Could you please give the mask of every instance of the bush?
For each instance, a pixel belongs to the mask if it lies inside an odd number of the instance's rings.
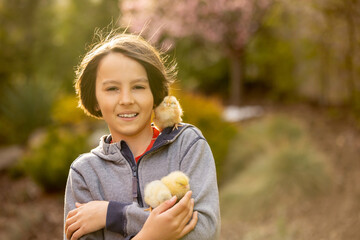
[[[72,162],[76,159],[79,154],[89,151],[89,148],[87,142],[87,134],[83,133],[76,133],[73,129],[59,128],[52,128],[49,129],[40,145],[32,147],[26,155],[22,158],[21,167],[25,173],[32,177],[36,182],[48,192],[64,190],[70,166]]]
[[[93,118],[86,116],[86,115],[83,110],[78,107],[77,108],[78,102],[78,98],[74,95],[64,95],[66,96],[61,96],[57,101],[56,100],[52,109],[52,119],[58,124],[64,124],[64,125],[81,123],[82,122],[91,120]]]
[[[221,183],[222,176],[222,169],[227,155],[230,142],[235,135],[237,131],[236,127],[232,124],[226,122],[221,118],[222,110],[221,105],[213,99],[207,98],[200,95],[196,95],[187,93],[183,93],[178,97],[184,112],[183,121],[194,125],[200,129],[208,142],[212,150],[214,156],[217,169],[218,178]]]
[[[2,91],[1,95],[0,114],[0,137],[5,144],[18,143],[25,143],[30,134],[37,128],[46,126],[51,122],[50,115],[52,105],[54,97],[54,92],[44,83],[37,81],[31,82],[27,81],[14,82],[13,85],[5,87]]]

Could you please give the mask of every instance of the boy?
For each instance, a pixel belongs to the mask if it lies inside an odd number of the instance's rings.
[[[175,76],[173,69],[165,67],[163,60],[155,49],[139,36],[120,34],[101,42],[85,55],[78,69],[75,86],[82,108],[88,115],[104,119],[108,126],[111,135],[101,137],[98,147],[76,159],[70,169],[65,196],[65,238],[77,239],[85,234],[84,239],[216,239],[219,233],[220,223],[219,204],[215,164],[210,148],[199,130],[195,127],[184,123],[176,131],[170,127],[165,129],[160,133],[151,123],[152,110],[168,95],[168,89]],[[191,189],[176,205],[176,198],[166,201],[149,214],[145,211],[144,190],[146,183],[159,179],[175,170],[181,170],[189,176]]]

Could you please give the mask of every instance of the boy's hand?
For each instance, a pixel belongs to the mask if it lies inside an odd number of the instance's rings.
[[[178,239],[184,236],[195,228],[198,218],[197,212],[193,212],[194,205],[194,201],[191,197],[192,192],[190,191],[175,205],[176,201],[176,197],[173,198],[163,203],[153,210],[149,216],[142,229],[133,239],[135,240],[142,239],[165,239],[163,240],[172,239]]]
[[[105,201],[92,201],[84,204],[76,203],[76,209],[69,212],[66,219],[65,228],[66,237],[72,240],[76,240],[84,235],[101,229],[105,227],[107,210],[109,202]]]

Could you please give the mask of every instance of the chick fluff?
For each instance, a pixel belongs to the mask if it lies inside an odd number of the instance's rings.
[[[161,180],[167,187],[170,191],[172,196],[177,196],[177,200],[179,201],[190,189],[189,179],[187,175],[180,171],[175,171],[173,172],[172,172],[168,175],[162,178]]]
[[[154,124],[161,130],[162,130],[167,127],[173,127],[173,129],[177,129],[180,124],[181,120],[182,122],[183,111],[176,97],[172,96],[166,96],[159,106],[156,107],[154,111],[155,115],[154,120]]]
[[[166,185],[159,180],[155,180],[146,185],[144,192],[145,194],[144,199],[147,204],[152,208],[155,208],[167,200],[171,199],[172,196],[170,191],[166,186]]]
[[[156,180],[151,182],[146,185],[144,192],[144,199],[146,203],[150,206],[150,209],[155,208],[165,201],[170,199],[173,196],[177,196],[177,202],[190,190],[189,179],[183,172],[179,171],[174,171],[160,180]]]

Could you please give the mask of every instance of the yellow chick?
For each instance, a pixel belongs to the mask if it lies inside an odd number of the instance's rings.
[[[155,115],[154,120],[154,124],[161,130],[162,130],[167,127],[172,127],[173,125],[173,129],[177,129],[180,124],[181,120],[182,122],[183,111],[177,99],[173,96],[166,96],[160,105],[156,107],[154,111]]]
[[[162,178],[161,181],[162,182],[167,186],[170,191],[172,196],[177,196],[177,201],[179,201],[190,189],[189,179],[187,175],[180,171],[176,171],[172,172],[168,175]]]
[[[167,200],[171,199],[172,196],[177,196],[177,201],[179,201],[190,189],[189,179],[187,175],[180,171],[174,171],[160,180],[156,180],[149,183],[145,186],[144,195],[144,199],[146,203],[151,207],[144,211],[150,211],[158,206]]]
[[[144,198],[145,202],[151,207],[148,209],[146,209],[146,211],[151,210],[167,200],[171,199],[172,196],[170,191],[164,183],[159,180],[155,180],[146,185],[144,192]]]

